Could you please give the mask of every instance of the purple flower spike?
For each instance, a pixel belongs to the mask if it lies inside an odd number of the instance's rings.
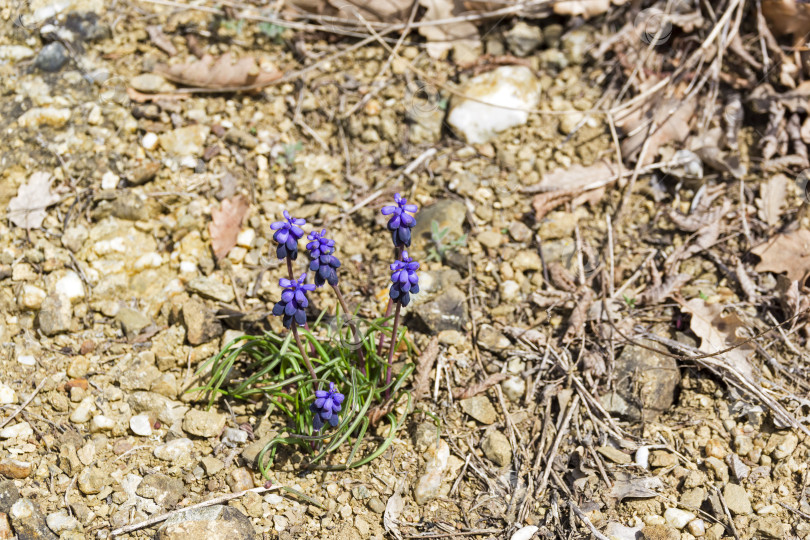
[[[305,309],[308,305],[307,292],[315,290],[316,286],[312,284],[305,284],[306,275],[304,272],[297,281],[284,278],[279,280],[280,286],[284,288],[281,295],[281,300],[275,304],[272,311],[275,316],[282,316],[283,327],[290,328],[293,321],[299,326],[303,326],[306,322],[306,316]]]
[[[389,293],[391,300],[406,307],[410,301],[410,294],[415,294],[419,292],[418,277],[416,272],[419,267],[419,263],[414,261],[408,255],[407,251],[403,251],[402,258],[389,266],[392,272],[391,279],[392,283]]]
[[[320,431],[327,422],[334,427],[339,423],[339,417],[338,413],[341,411],[341,404],[345,397],[342,393],[337,392],[335,384],[331,382],[329,384],[329,390],[317,390],[315,393],[316,400],[310,405],[310,410],[313,414],[313,427],[316,431]]]
[[[407,200],[396,193],[394,198],[396,204],[383,207],[381,211],[383,215],[390,216],[387,226],[392,234],[392,240],[395,247],[409,247],[411,243],[411,230],[417,222],[411,214],[417,213],[418,207],[413,204],[407,204]]]
[[[287,210],[283,211],[284,220],[271,223],[271,229],[275,231],[273,238],[279,244],[277,248],[277,258],[284,259],[288,257],[292,260],[296,260],[298,253],[298,241],[303,237],[304,231],[300,228],[307,222],[302,218],[292,218]]]
[[[331,285],[337,285],[338,281],[338,276],[336,271],[341,265],[339,259],[333,255],[335,242],[325,237],[326,231],[325,229],[320,232],[313,231],[307,236],[310,241],[306,246],[311,260],[309,269],[316,273],[314,279],[316,286],[323,286],[326,281]]]

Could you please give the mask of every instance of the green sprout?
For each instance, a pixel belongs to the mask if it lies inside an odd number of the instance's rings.
[[[706,294],[702,291],[699,290],[698,292],[698,296],[703,300],[705,301],[709,298],[707,294]]]
[[[427,260],[432,260],[439,261],[443,260],[447,251],[466,246],[467,235],[465,234],[454,240],[446,241],[446,238],[449,233],[449,227],[440,229],[437,220],[431,221],[431,236],[430,240],[433,245],[428,249]]]
[[[244,26],[244,20],[241,19],[237,20],[229,19],[219,20],[219,26],[237,35],[241,34]]]
[[[628,307],[632,309],[636,307],[635,306],[637,299],[635,298],[631,298],[626,295],[623,295],[623,298]]]
[[[285,27],[272,23],[267,22],[263,22],[259,24],[259,30],[265,35],[272,40],[277,42],[280,40],[281,36],[285,29]]]
[[[296,142],[283,145],[283,154],[279,155],[276,160],[278,164],[282,166],[286,166],[292,164],[295,160],[297,153],[303,149],[303,145],[300,141],[296,141]]]

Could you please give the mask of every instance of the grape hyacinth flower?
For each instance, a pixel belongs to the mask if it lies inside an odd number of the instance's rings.
[[[383,215],[391,215],[387,225],[392,235],[392,240],[395,247],[409,247],[411,244],[411,228],[413,228],[416,222],[415,218],[409,214],[417,213],[418,207],[413,204],[408,204],[406,199],[401,197],[399,193],[396,193],[394,198],[396,204],[383,207],[381,211]]]
[[[284,327],[291,328],[293,320],[299,326],[303,326],[306,322],[306,316],[305,309],[308,305],[307,292],[315,290],[316,286],[312,284],[305,284],[306,273],[300,276],[298,280],[292,280],[284,278],[279,280],[279,285],[284,288],[281,297],[281,301],[277,302],[273,308],[272,313],[277,316],[282,316],[282,322]]]
[[[275,241],[279,244],[277,248],[277,257],[280,259],[288,258],[292,260],[296,260],[298,253],[298,241],[303,237],[304,231],[300,228],[307,222],[302,218],[292,218],[287,210],[283,210],[283,215],[285,219],[271,224],[271,229],[276,231],[273,237]]]
[[[317,390],[315,393],[316,400],[310,405],[310,410],[313,414],[313,427],[315,431],[320,431],[327,422],[332,426],[337,426],[339,419],[338,413],[341,411],[341,405],[345,396],[341,393],[337,391],[334,383],[329,382],[329,390]]]
[[[309,252],[311,262],[309,267],[315,274],[314,282],[316,286],[321,287],[326,282],[333,286],[337,285],[338,281],[338,276],[336,271],[341,265],[339,259],[333,255],[335,242],[325,237],[326,231],[325,229],[320,232],[313,231],[308,236],[309,242],[306,247]]]
[[[418,277],[416,271],[419,267],[419,263],[414,261],[408,255],[407,251],[403,251],[401,259],[390,265],[392,273],[391,278],[392,284],[390,288],[389,295],[392,301],[399,304],[404,307],[408,305],[410,301],[410,293],[415,294],[419,292]]]

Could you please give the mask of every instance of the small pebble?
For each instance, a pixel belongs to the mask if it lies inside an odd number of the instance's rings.
[[[687,528],[689,533],[696,537],[701,537],[705,535],[706,531],[705,523],[702,519],[694,519],[688,523]]]
[[[152,436],[152,422],[148,414],[139,414],[130,418],[129,424],[131,429],[136,435],[143,436]]]
[[[25,440],[33,435],[33,430],[29,423],[25,421],[23,421],[11,426],[8,426],[0,430],[0,438],[5,439],[18,439]]]
[[[155,133],[147,132],[143,137],[141,144],[143,148],[150,151],[155,149],[157,145],[158,141],[158,137]]]
[[[13,389],[3,383],[0,383],[0,405],[4,405],[9,404],[16,403],[17,397]]]
[[[111,171],[108,171],[103,174],[101,181],[101,185],[102,189],[107,190],[112,190],[117,188],[119,181],[119,177]]]
[[[679,530],[683,529],[691,520],[695,519],[695,514],[676,508],[668,508],[663,515],[668,525]]]

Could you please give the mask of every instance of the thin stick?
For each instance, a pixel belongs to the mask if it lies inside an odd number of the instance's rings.
[[[395,315],[390,345],[389,347],[386,374],[386,386],[390,385],[392,373],[393,356],[397,341],[396,336],[400,319],[401,303],[396,303]],[[386,401],[390,396],[390,388],[386,388]]]
[[[46,376],[38,385],[29,397],[17,409],[14,413],[3,421],[0,425],[0,430],[4,427],[21,412],[26,408],[42,388],[47,380]]]
[[[575,410],[577,409],[580,400],[580,396],[577,392],[573,397],[565,416],[562,421],[560,428],[555,438],[552,446],[546,457],[546,464],[541,482],[538,488],[538,493],[544,493],[548,482],[549,476],[552,471],[552,465],[563,437],[568,432],[568,426]]]
[[[112,536],[118,536],[151,526],[164,521],[175,515],[186,511],[220,504],[243,496],[250,491],[259,494],[279,489],[283,486],[273,486],[269,488],[261,487],[253,488],[215,498],[184,508],[158,515],[138,523],[125,526],[114,530],[109,534]]]
[[[577,506],[572,499],[568,503],[570,508],[573,512],[588,528],[591,532],[593,536],[599,540],[609,540],[609,538],[603,534],[599,532],[596,528],[584,513]]]
[[[308,370],[313,380],[317,380],[317,376],[306,353],[301,341],[295,322],[293,321],[291,328],[294,337],[298,348],[300,352]]]

